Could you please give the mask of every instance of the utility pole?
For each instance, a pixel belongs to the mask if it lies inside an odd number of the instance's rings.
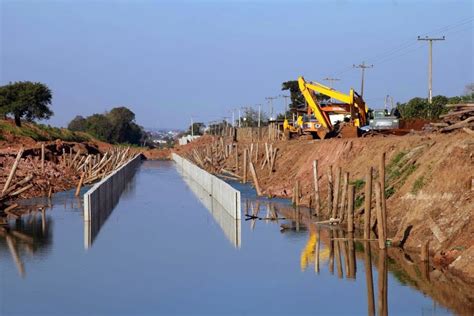
[[[422,37],[418,36],[418,41],[429,41],[429,56],[428,77],[428,101],[431,105],[432,101],[432,49],[433,41],[440,41],[445,40],[445,35],[441,38],[431,38],[427,36],[424,38],[420,38]]]
[[[257,104],[258,108],[258,126],[260,129],[261,123],[261,104]]]
[[[275,119],[273,117],[273,102],[271,102],[275,99],[277,99],[277,97],[266,97],[265,99],[269,101],[270,109],[270,120],[271,120]]]
[[[327,77],[322,79],[325,81],[328,81],[329,83],[330,88],[332,89],[333,87],[333,82],[342,80],[338,78]]]
[[[285,120],[286,118],[286,114],[289,109],[288,106],[288,99],[291,97],[287,95],[280,95],[280,97],[283,97],[285,101],[285,105],[284,114]]]
[[[193,138],[194,134],[193,122],[193,118],[191,115],[191,135]]]
[[[232,127],[235,127],[235,114],[233,109],[232,112]]]
[[[361,98],[363,96],[364,86],[364,81],[365,69],[372,68],[373,68],[373,65],[365,65],[365,62],[361,62],[363,63],[358,65],[353,65],[353,68],[360,68],[361,70],[361,92],[360,94]]]
[[[325,81],[328,81],[329,83],[330,88],[333,89],[333,82],[342,80],[338,78],[327,77],[322,79]],[[331,103],[333,100],[331,96],[330,101]]]
[[[239,107],[238,112],[239,122],[238,123],[238,127],[241,128],[241,111]]]

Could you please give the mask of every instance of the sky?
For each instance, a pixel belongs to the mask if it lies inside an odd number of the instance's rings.
[[[281,83],[303,75],[306,79],[327,84],[323,79],[329,77],[340,78],[333,84],[336,89],[346,93],[351,87],[360,92],[361,72],[352,66],[365,62],[374,67],[366,70],[364,97],[371,108],[383,107],[386,94],[392,96],[396,102],[405,102],[412,97],[427,97],[428,42],[417,40],[417,36],[447,37],[433,44],[433,95],[462,95],[465,86],[473,81],[474,1],[300,1],[296,0],[212,1],[108,1],[46,1],[0,0],[0,85],[16,81],[38,81],[47,84],[53,92],[52,110],[56,113],[47,123],[56,126],[64,126],[77,115],[85,116],[106,111],[118,106],[127,106],[135,113],[137,123],[148,128],[186,128],[191,120],[207,122],[231,117],[234,109],[261,104],[264,111],[269,112],[269,104],[265,98],[281,95]],[[276,111],[282,112],[285,107],[283,97],[272,101]]]

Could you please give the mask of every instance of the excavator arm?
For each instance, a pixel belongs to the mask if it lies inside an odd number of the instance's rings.
[[[332,125],[327,114],[321,108],[313,96],[311,92],[312,91],[322,94],[348,105],[352,118],[357,110],[358,115],[359,114],[357,119],[355,119],[355,126],[363,126],[367,124],[367,108],[361,96],[360,96],[351,88],[348,94],[342,93],[324,85],[315,82],[307,83],[303,77],[299,77],[298,80],[299,88],[308,104],[315,115],[316,119],[320,122],[321,125],[330,130],[332,130]]]
[[[318,103],[313,96],[310,89],[311,89],[305,81],[303,77],[299,77],[298,82],[299,88],[303,95],[309,107],[310,107],[316,118],[323,127],[329,130],[333,129],[332,123],[331,123],[327,114],[321,110],[321,108]]]

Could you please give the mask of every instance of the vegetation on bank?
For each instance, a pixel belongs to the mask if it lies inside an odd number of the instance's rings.
[[[0,87],[0,114],[5,120],[0,123],[3,131],[13,135],[29,137],[38,141],[57,139],[69,141],[83,141],[91,138],[86,133],[106,142],[116,144],[132,144],[136,145],[145,144],[148,136],[142,127],[135,123],[135,114],[129,109],[125,107],[117,107],[104,114],[94,114],[88,117],[76,116],[69,124],[68,129],[52,127],[40,124],[32,124],[35,120],[48,119],[54,114],[50,107],[53,95],[48,86],[40,82],[21,81],[12,82]],[[15,124],[11,125],[8,121],[9,116],[13,119]],[[26,127],[22,129],[22,121],[27,123]],[[0,137],[5,139],[4,135]]]
[[[135,114],[129,109],[125,107],[117,107],[103,114],[94,114],[87,117],[77,116],[68,124],[68,128],[72,131],[84,132],[88,133],[101,140],[109,143],[118,144],[133,144],[137,145],[145,143],[148,137],[148,136],[142,127],[135,123]]]
[[[4,140],[8,139],[8,134],[13,136],[22,137],[28,137],[36,141],[53,141],[59,139],[63,141],[78,142],[88,141],[92,139],[92,137],[86,133],[74,132],[68,129],[64,128],[51,127],[50,125],[39,124],[32,122],[25,122],[19,127],[9,120],[0,120],[0,140]]]

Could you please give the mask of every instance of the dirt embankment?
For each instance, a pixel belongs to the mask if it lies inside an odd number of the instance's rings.
[[[474,266],[471,262],[474,258],[474,192],[472,186],[474,174],[474,138],[466,133],[460,132],[449,134],[432,134],[350,139],[308,140],[279,141],[273,144],[273,148],[278,148],[274,171],[270,172],[269,167],[261,168],[265,153],[264,144],[260,142],[257,159],[255,155],[257,146],[254,141],[253,158],[260,184],[266,195],[291,198],[296,181],[300,183],[303,205],[314,205],[312,160],[318,160],[322,213],[323,217],[328,217],[327,206],[327,172],[331,166],[334,174],[341,167],[342,174],[349,172],[349,180],[356,188],[356,222],[359,227],[363,225],[364,181],[368,166],[374,168],[374,181],[379,181],[379,167],[382,153],[386,153],[386,184],[388,232],[388,238],[403,240],[402,246],[409,251],[420,251],[422,244],[429,240],[430,251],[436,263],[457,273],[474,284]],[[219,141],[207,136],[180,148],[175,151],[195,161],[196,151],[207,169],[217,173],[222,167],[242,176],[242,168],[235,169],[235,150],[227,155],[214,153]],[[243,158],[243,148],[250,148],[250,143],[238,142],[238,150],[240,165]],[[209,155],[213,156],[213,168],[205,157]],[[372,212],[372,222],[376,221],[374,212]],[[230,144],[229,138],[223,143]]]

